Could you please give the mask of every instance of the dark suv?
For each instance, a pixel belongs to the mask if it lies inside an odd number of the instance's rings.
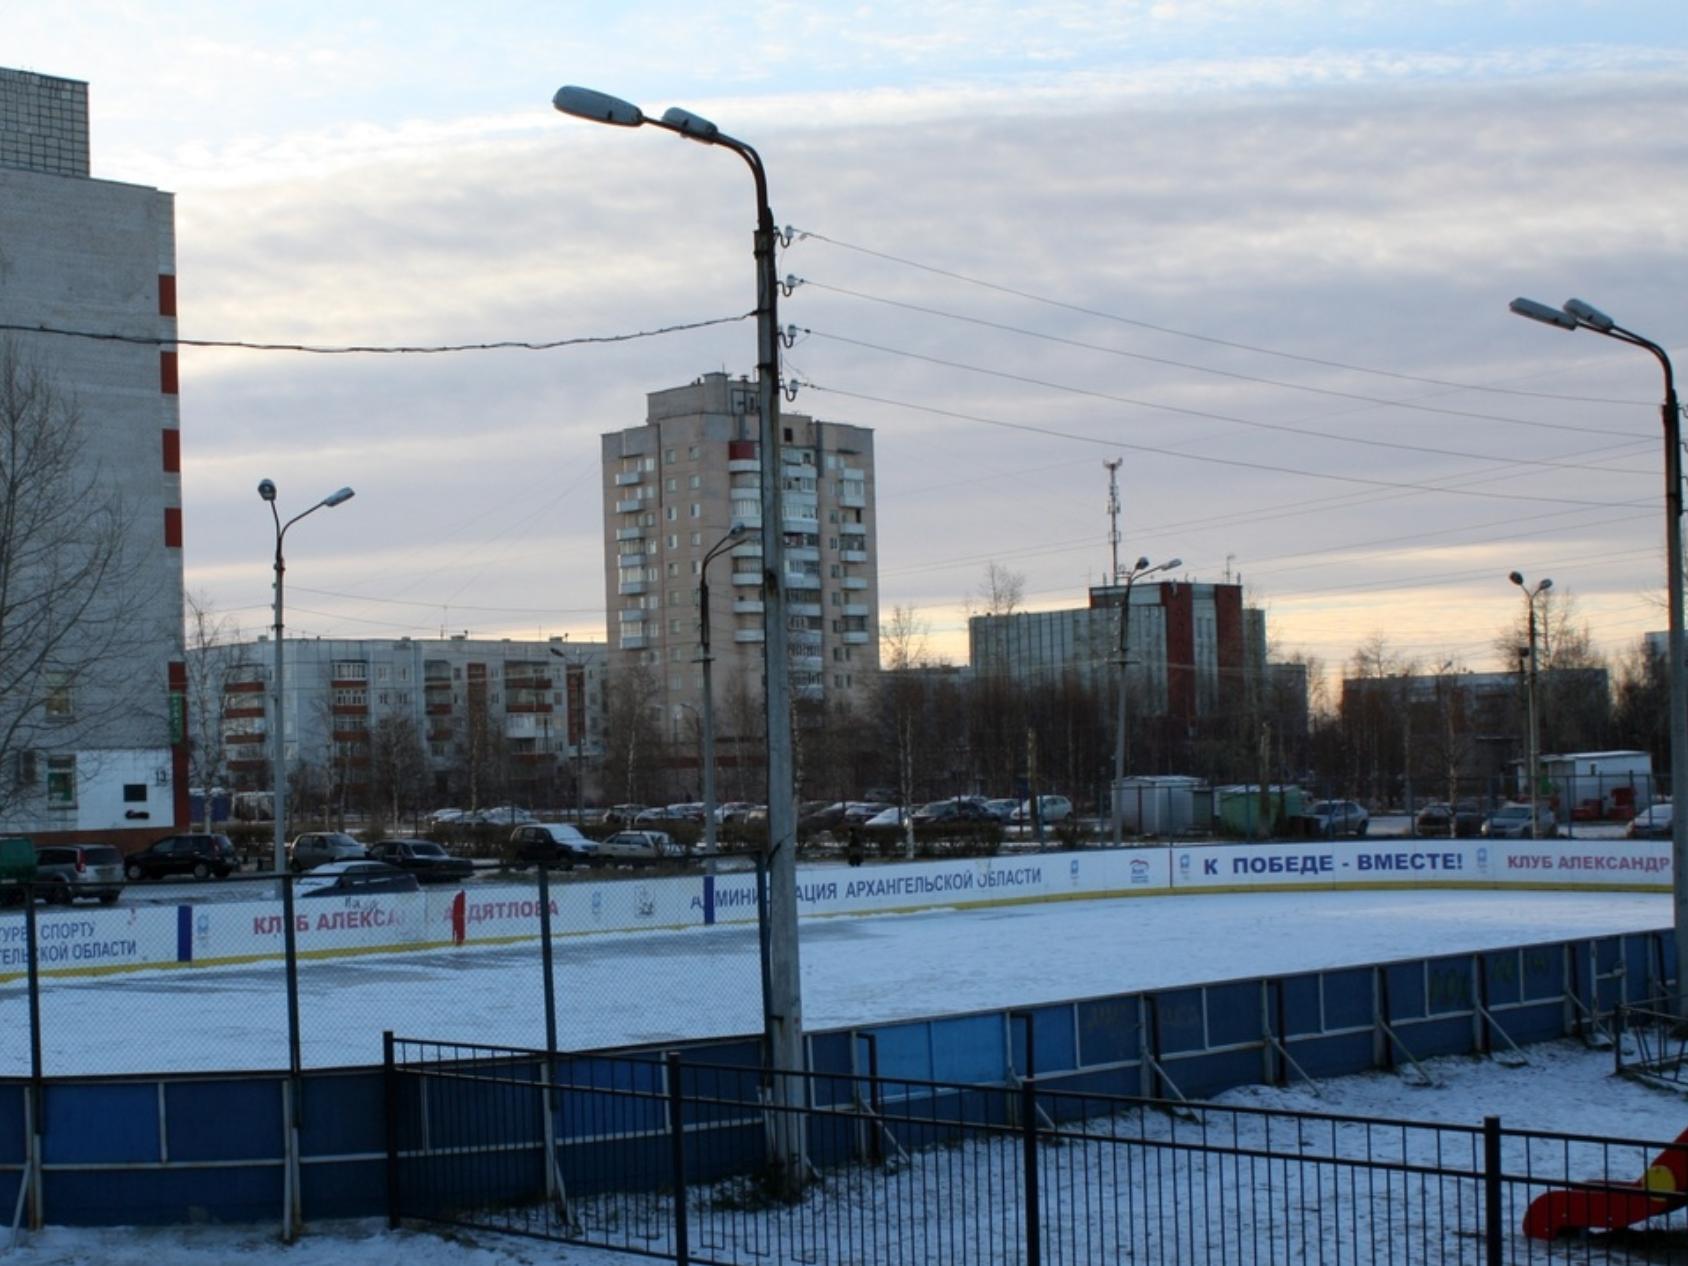
[[[92,898],[110,906],[118,900],[124,888],[124,858],[115,846],[97,844],[46,845],[37,849],[37,891],[50,903],[68,905],[78,898]]]
[[[128,878],[132,881],[188,873],[200,880],[212,875],[223,879],[240,867],[234,845],[225,834],[189,833],[164,837],[145,849],[128,856],[125,867]]]

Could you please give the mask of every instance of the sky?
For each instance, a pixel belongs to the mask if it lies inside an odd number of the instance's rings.
[[[358,496],[288,533],[288,631],[305,636],[604,636],[598,435],[643,421],[645,393],[754,366],[753,188],[734,156],[661,133],[594,127],[550,108],[557,86],[582,83],[660,111],[680,103],[761,151],[777,223],[794,229],[777,268],[796,283],[779,316],[798,330],[783,365],[793,410],[876,429],[881,608],[914,607],[934,655],[965,661],[965,618],[991,561],[1023,574],[1028,609],[1078,605],[1109,569],[1106,460],[1121,459],[1122,558],[1181,559],[1180,577],[1242,580],[1281,654],[1310,654],[1337,668],[1373,633],[1422,666],[1501,667],[1491,643],[1522,609],[1510,570],[1570,592],[1596,643],[1616,657],[1665,621],[1660,369],[1643,351],[1510,316],[1510,298],[1587,299],[1672,351],[1688,346],[1688,24],[1678,1],[1028,3],[627,5],[496,3],[475,15],[438,3],[142,4],[72,0],[0,16],[0,64],[89,81],[93,175],[174,192],[182,337],[285,344],[408,346],[646,336],[533,351],[334,355],[184,347],[181,396],[188,587],[252,634],[268,623],[273,526],[255,484],[274,478],[285,514],[349,483]]]

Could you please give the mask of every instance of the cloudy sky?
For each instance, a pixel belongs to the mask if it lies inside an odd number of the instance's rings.
[[[730,4],[494,2],[476,13],[440,3],[69,3],[0,16],[0,63],[90,82],[94,175],[175,192],[183,337],[319,345],[431,345],[625,335],[749,313],[752,186],[736,159],[660,132],[592,127],[551,110],[555,87],[579,82],[660,110],[681,103],[760,149],[777,220],[796,229],[779,269],[801,281],[780,314],[803,331],[785,363],[801,411],[877,429],[882,602],[918,607],[940,652],[965,659],[964,604],[993,559],[1024,574],[1029,607],[1069,606],[1108,570],[1106,460],[1120,457],[1126,558],[1181,559],[1190,578],[1242,577],[1280,647],[1339,663],[1377,631],[1422,663],[1496,667],[1491,641],[1522,603],[1506,572],[1553,578],[1613,654],[1664,623],[1660,373],[1644,352],[1509,316],[1511,297],[1586,298],[1677,352],[1688,344],[1688,29],[1679,0],[1203,0],[1133,3]],[[252,630],[266,622],[273,527],[253,487],[267,475],[294,510],[349,482],[358,498],[289,534],[289,630],[316,635],[603,636],[598,434],[643,420],[644,393],[753,364],[753,324],[732,320],[697,330],[554,350],[339,356],[187,348],[182,355],[188,584]]]

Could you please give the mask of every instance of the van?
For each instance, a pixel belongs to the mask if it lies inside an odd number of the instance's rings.
[[[37,872],[36,854],[31,840],[24,837],[0,838],[0,905],[6,906],[23,905]]]

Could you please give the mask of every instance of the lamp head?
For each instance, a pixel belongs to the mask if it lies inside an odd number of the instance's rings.
[[[1517,571],[1512,571],[1509,575],[1510,581],[1516,585],[1523,587],[1525,582],[1521,573]]]
[[[1579,299],[1573,298],[1564,302],[1563,311],[1582,323],[1602,332],[1608,332],[1614,327],[1615,321],[1600,310]]]
[[[1150,560],[1145,556],[1140,556],[1133,569],[1140,571],[1146,569],[1150,566]]]
[[[689,138],[708,144],[713,144],[719,134],[719,127],[708,119],[679,107],[672,107],[663,114],[661,122],[665,126]]]
[[[646,121],[639,108],[621,99],[583,87],[564,85],[553,95],[553,106],[560,112],[590,121],[625,127],[638,127]]]
[[[1544,578],[1537,586],[1538,592],[1543,592],[1552,588],[1553,583],[1551,578]]]
[[[735,539],[745,534],[748,529],[746,523],[742,521],[735,521],[728,530],[728,537]]]
[[[1182,558],[1174,558],[1161,565],[1161,570],[1170,570],[1178,567],[1182,565]]]
[[[1509,309],[1515,314],[1560,328],[1573,331],[1579,328],[1579,320],[1569,313],[1527,298],[1519,297],[1510,302]]]
[[[355,494],[351,487],[342,487],[324,499],[323,504],[329,507],[335,507],[352,498]]]

